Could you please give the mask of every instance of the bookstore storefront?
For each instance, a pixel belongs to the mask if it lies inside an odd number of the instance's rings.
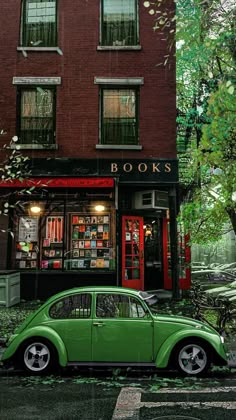
[[[12,207],[9,216],[9,230],[14,233],[8,237],[5,269],[21,271],[21,297],[27,299],[44,299],[56,292],[72,287],[90,285],[116,285],[147,290],[171,286],[168,278],[173,270],[171,259],[175,259],[173,243],[176,239],[175,223],[177,208],[177,160],[142,161],[132,160],[125,162],[117,160],[87,160],[83,162],[77,159],[70,159],[66,166],[63,159],[54,166],[52,161],[48,162],[50,169],[39,159],[32,164],[31,177],[23,181],[1,184],[2,190],[11,192]],[[68,176],[68,163],[72,174]],[[170,229],[166,229],[168,218]]]

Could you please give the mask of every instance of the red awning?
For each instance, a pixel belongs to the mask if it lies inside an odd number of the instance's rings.
[[[32,187],[41,188],[41,187],[48,188],[105,188],[110,188],[114,187],[114,178],[101,178],[99,177],[95,178],[63,177],[59,178],[59,177],[52,178],[48,177],[41,177],[39,178],[31,178],[25,179],[21,181],[17,179],[4,182],[0,182],[0,187],[15,188],[28,188]]]

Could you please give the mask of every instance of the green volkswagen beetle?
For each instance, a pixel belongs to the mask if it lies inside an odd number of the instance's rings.
[[[227,364],[226,354],[223,345],[224,339],[215,330],[204,324],[190,318],[158,314],[155,295],[140,291],[118,287],[84,287],[64,291],[52,297],[35,312],[27,318],[10,339],[2,356],[3,364],[13,363],[32,373],[44,373],[58,366],[64,367],[73,366],[136,366],[164,368],[177,368],[184,374],[197,375],[206,371],[211,363],[219,365]]]

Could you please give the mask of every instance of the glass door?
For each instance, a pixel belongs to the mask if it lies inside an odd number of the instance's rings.
[[[155,290],[163,288],[163,258],[162,235],[162,219],[154,217],[144,217],[144,224],[143,228],[144,232],[144,266],[145,290]]]
[[[143,218],[135,216],[123,216],[122,219],[122,286],[140,290],[144,290],[144,245],[143,222]]]

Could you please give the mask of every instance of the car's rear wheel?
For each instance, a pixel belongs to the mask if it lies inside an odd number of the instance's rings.
[[[175,350],[175,365],[180,372],[186,375],[200,375],[206,372],[209,367],[211,362],[210,357],[210,352],[206,344],[196,341],[190,341],[188,342],[184,342],[177,346]]]
[[[40,374],[47,373],[52,370],[52,369],[56,364],[56,353],[54,347],[47,341],[39,339],[35,339],[27,342],[21,347],[19,355],[20,363],[24,370],[28,371],[32,374]]]

